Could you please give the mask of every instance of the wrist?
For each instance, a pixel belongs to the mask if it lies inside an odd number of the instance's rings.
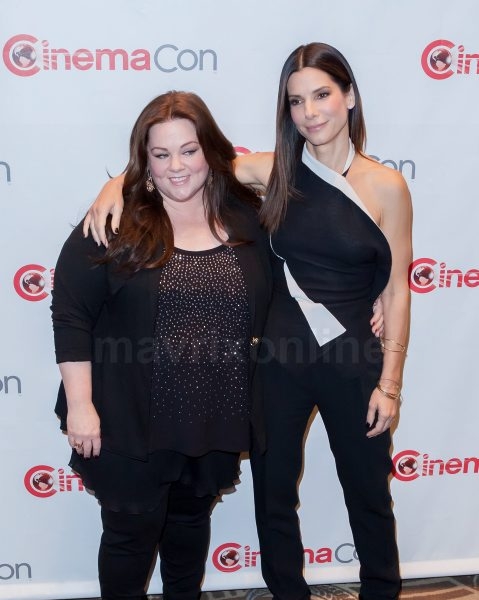
[[[384,396],[391,400],[398,401],[401,399],[401,389],[402,385],[399,379],[385,377],[381,377],[378,381],[376,385],[376,389]]]
[[[381,376],[378,381],[382,388],[388,391],[395,392],[400,391],[402,387],[402,383],[399,378],[389,377],[383,377]]]

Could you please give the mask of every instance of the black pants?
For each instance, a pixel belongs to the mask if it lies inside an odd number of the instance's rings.
[[[176,483],[165,485],[163,502],[153,511],[140,514],[130,514],[102,509],[103,532],[99,552],[99,580],[103,600],[146,600],[145,589],[158,546],[160,561],[160,569],[163,582],[163,594],[165,600],[196,600],[200,594],[210,535],[210,511],[215,498],[211,496],[196,497],[191,488]]]
[[[316,404],[322,417],[336,463],[337,472],[343,490],[354,540],[360,562],[361,598],[365,600],[397,600],[400,584],[394,517],[389,487],[389,477],[391,468],[389,431],[371,439],[366,438],[366,415],[370,395],[377,379],[372,375],[370,383],[364,381],[364,377],[343,378],[333,366],[316,364],[307,368],[300,377],[294,375],[275,361],[260,367],[264,386],[267,450],[262,454],[252,451],[251,462],[254,486],[256,518],[260,546],[263,577],[276,600],[307,600],[311,594],[303,575],[304,556],[297,510],[298,500],[297,485],[302,466],[303,439],[309,417]]]

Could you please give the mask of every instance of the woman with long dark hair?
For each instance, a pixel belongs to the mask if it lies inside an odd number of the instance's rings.
[[[252,434],[260,445],[263,433],[250,385],[270,295],[271,281],[267,239],[258,224],[258,196],[237,182],[233,174],[234,150],[199,97],[187,92],[170,92],[153,99],[139,115],[130,137],[130,156],[124,179],[125,210],[119,235],[109,232],[110,243],[107,249],[83,237],[81,222],[65,242],[56,267],[52,306],[56,356],[62,378],[56,409],[72,449],[70,464],[100,501],[103,530],[99,553],[99,579],[103,600],[146,598],[148,577],[158,545],[165,600],[193,600],[199,596],[209,542],[210,512],[217,497],[238,480],[240,453],[250,449]]]
[[[257,525],[260,542],[263,574],[276,599],[301,600],[309,597],[309,589],[302,575],[304,557],[296,508],[298,504],[297,484],[302,466],[302,442],[311,412],[316,405],[324,422],[344,495],[360,566],[361,600],[397,600],[400,588],[399,564],[389,483],[392,466],[390,456],[390,427],[398,412],[409,329],[410,296],[407,271],[411,260],[411,231],[412,213],[409,193],[402,175],[364,155],[366,133],[359,90],[349,64],[339,51],[325,44],[312,43],[298,48],[286,60],[279,81],[275,155],[246,156],[235,172],[244,183],[266,184],[266,196],[261,211],[262,221],[272,236],[274,292],[265,331],[270,358],[258,372],[264,392],[267,451],[252,454]],[[380,340],[372,335],[369,326],[371,306],[379,294],[383,300],[384,334]],[[298,353],[298,344],[284,344],[284,340],[302,340]]]
[[[410,296],[407,271],[411,260],[412,209],[409,192],[402,175],[365,155],[366,131],[358,86],[346,58],[329,44],[311,43],[295,49],[285,62],[280,79],[277,110],[275,152],[246,155],[235,159],[235,174],[242,183],[261,189],[266,197],[259,215],[271,238],[274,288],[261,350],[261,365],[257,372],[264,396],[267,452],[255,450],[251,456],[262,570],[266,583],[277,600],[305,600],[311,595],[303,576],[303,549],[297,512],[298,500],[297,485],[301,470],[303,439],[312,410],[317,407],[325,425],[343,491],[359,561],[362,600],[397,600],[400,587],[399,565],[389,481],[392,465],[390,455],[390,426],[397,417],[409,331]],[[113,181],[89,214],[94,220],[92,231],[98,241],[105,240],[101,225],[110,209],[117,224],[121,209],[121,177]],[[384,333],[379,339],[369,330],[373,302],[381,294],[384,314]]]

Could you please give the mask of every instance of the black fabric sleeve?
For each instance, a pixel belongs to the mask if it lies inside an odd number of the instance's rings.
[[[91,236],[85,239],[82,232],[83,220],[73,231],[64,244],[58,259],[54,275],[51,306],[56,358],[57,363],[72,361],[92,361],[92,333],[108,294],[107,266],[95,264],[95,259],[102,257],[106,248],[97,246]]]

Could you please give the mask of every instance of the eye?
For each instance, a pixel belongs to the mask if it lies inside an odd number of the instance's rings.
[[[299,106],[297,105],[301,104],[301,100],[297,98],[292,98],[288,100],[290,101],[289,102],[290,106]]]
[[[168,157],[168,153],[156,153],[158,154],[153,154],[154,157],[161,160],[162,159],[164,159]]]
[[[328,92],[320,92],[319,94],[318,92],[317,98],[322,99],[323,99],[329,96],[331,94]]]
[[[196,148],[194,149],[189,149],[184,151],[184,155],[186,156],[190,156],[194,155],[197,151],[198,149]]]

